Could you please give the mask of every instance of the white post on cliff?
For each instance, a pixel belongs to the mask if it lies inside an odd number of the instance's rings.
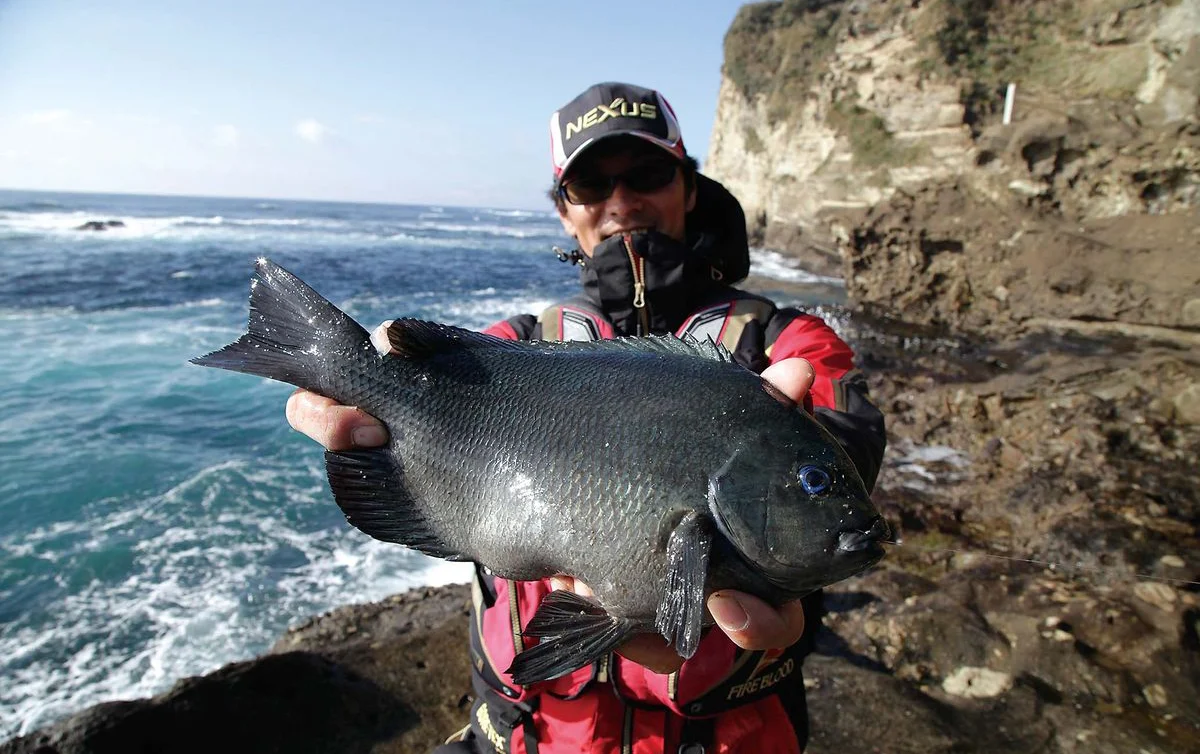
[[[1012,114],[1016,87],[1015,83],[1009,83],[1007,87],[1003,116],[1003,124],[1008,126],[1011,122]]]

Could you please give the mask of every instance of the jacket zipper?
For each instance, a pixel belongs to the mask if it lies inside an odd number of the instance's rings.
[[[624,245],[630,260],[634,283],[634,292],[633,305],[639,316],[639,327],[638,336],[648,335],[650,331],[649,320],[649,314],[645,300],[645,265],[644,258],[635,251],[632,244],[632,236],[626,232],[623,236]]]

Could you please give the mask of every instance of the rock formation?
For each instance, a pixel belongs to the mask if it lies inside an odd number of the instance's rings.
[[[1096,321],[1167,327],[1200,328],[1200,0],[1157,2],[1090,0],[1080,3],[949,0],[874,3],[809,0],[744,6],[728,33],[718,112],[705,169],[742,199],[761,244],[802,253],[809,268],[843,270],[850,297],[867,309],[889,316],[949,328],[996,332],[1027,324]],[[1002,122],[1009,83],[1015,85],[1011,123]]]
[[[104,231],[109,229],[125,227],[125,223],[120,220],[109,220],[105,221],[97,220],[90,220],[76,227],[75,230],[100,231]]]

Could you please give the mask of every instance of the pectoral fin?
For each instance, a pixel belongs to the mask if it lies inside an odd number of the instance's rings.
[[[524,685],[559,677],[598,660],[632,637],[639,630],[639,622],[611,615],[594,601],[567,591],[555,591],[544,598],[533,618],[522,634],[526,636],[541,638],[539,644],[518,654],[508,670],[517,684]]]
[[[689,658],[695,653],[700,641],[705,598],[705,583],[712,539],[708,519],[692,510],[685,515],[670,535],[667,546],[668,571],[665,591],[657,610],[655,625],[658,630],[673,646],[680,657]]]

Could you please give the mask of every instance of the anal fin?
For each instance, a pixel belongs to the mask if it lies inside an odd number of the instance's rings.
[[[515,683],[522,685],[557,678],[600,659],[633,636],[642,626],[638,621],[611,615],[593,600],[560,589],[546,596],[522,635],[542,639],[537,645],[518,654],[509,669]]]
[[[396,455],[386,448],[343,452],[327,451],[325,457],[329,482],[337,503],[351,524],[374,538],[407,546],[432,556],[453,560],[468,559],[447,546],[439,535],[433,531],[404,485],[403,469]]]
[[[668,571],[664,593],[656,612],[655,626],[681,657],[690,658],[696,651],[700,642],[705,602],[705,583],[712,540],[708,519],[692,510],[684,516],[671,534],[667,546]]]

